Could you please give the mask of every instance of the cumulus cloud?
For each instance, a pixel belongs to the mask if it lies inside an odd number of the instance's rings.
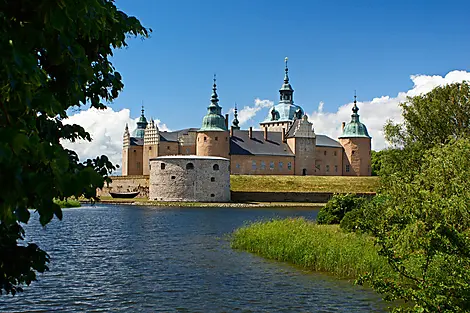
[[[403,118],[399,103],[405,101],[408,96],[414,96],[427,93],[436,87],[457,82],[461,82],[465,80],[470,81],[470,72],[462,71],[452,71],[443,77],[437,75],[433,76],[425,75],[413,75],[410,77],[413,83],[413,87],[410,90],[398,93],[396,97],[387,96],[383,96],[367,101],[358,101],[360,120],[367,126],[369,133],[372,137],[372,149],[379,150],[389,147],[383,133],[383,126],[389,118],[395,122],[402,122]],[[337,111],[333,113],[323,112],[323,102],[320,103],[316,111],[309,115],[309,120],[313,123],[316,133],[325,134],[333,138],[337,138],[341,133],[341,123],[350,121],[352,102],[341,106]]]
[[[253,106],[245,106],[241,109],[238,110],[238,119],[240,123],[240,125],[243,125],[252,119],[258,112],[264,108],[269,108],[273,106],[275,102],[268,100],[262,100],[258,98],[256,98]],[[232,108],[229,112],[229,113],[233,113],[233,109]]]
[[[107,155],[114,164],[122,165],[122,140],[126,122],[131,132],[135,129],[138,118],[134,119],[130,118],[130,109],[124,109],[117,112],[110,108],[103,110],[91,108],[72,115],[68,119],[64,120],[64,124],[78,124],[85,128],[90,134],[92,138],[92,142],[88,142],[83,140],[75,142],[65,141],[62,142],[66,148],[76,151],[82,161],[91,158],[104,154]],[[164,131],[168,131],[168,127],[157,119],[155,121],[160,130]]]

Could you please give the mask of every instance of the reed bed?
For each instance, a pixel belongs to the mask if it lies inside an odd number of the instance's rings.
[[[291,218],[289,219],[280,219],[249,224],[238,229],[233,234],[231,240],[232,248],[248,251],[270,259],[292,263],[312,271],[328,272],[343,278],[357,278],[361,275],[367,273],[388,277],[396,276],[385,259],[378,254],[372,238],[367,235],[343,232],[337,225],[320,225],[302,218]]]
[[[70,199],[62,200],[54,199],[54,203],[58,204],[61,208],[65,208],[80,207],[81,205],[80,201],[75,199]]]

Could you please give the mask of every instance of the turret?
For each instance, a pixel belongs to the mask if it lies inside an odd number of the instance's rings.
[[[352,110],[351,121],[344,126],[342,133],[338,138],[340,143],[343,147],[344,154],[343,155],[343,176],[371,176],[371,138],[368,133],[366,126],[360,122],[358,113],[359,109],[357,106],[357,98],[354,94],[354,102]]]
[[[213,90],[207,112],[203,119],[202,126],[199,130],[197,136],[196,154],[203,156],[219,156],[228,158],[229,154],[229,133],[227,127],[226,119],[221,113],[222,108],[218,104],[219,101],[217,93],[216,79],[214,74]]]
[[[122,175],[127,177],[128,173],[128,164],[130,141],[130,135],[128,125],[126,122],[125,130],[123,136],[123,141],[122,160]]]
[[[144,131],[144,136],[143,159],[143,175],[149,175],[150,171],[150,165],[149,160],[152,158],[158,157],[158,146],[160,138],[159,130],[152,118]]]
[[[285,136],[287,143],[292,151],[295,155],[295,160],[294,175],[315,175],[315,164],[316,136],[314,132],[313,125],[308,119],[307,115],[302,115],[304,116],[300,119],[295,120]]]

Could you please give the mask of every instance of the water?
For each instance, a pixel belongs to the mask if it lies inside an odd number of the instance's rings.
[[[55,220],[44,229],[40,227],[35,216],[27,227],[27,235],[51,255],[50,271],[43,275],[22,293],[14,297],[0,295],[0,312],[230,312],[383,312],[385,306],[374,292],[327,275],[306,272],[287,264],[270,261],[248,253],[232,250],[225,236],[246,221],[289,216],[303,216],[314,219],[317,211],[283,209],[183,208],[159,208],[119,205],[98,205],[64,210],[63,222]]]

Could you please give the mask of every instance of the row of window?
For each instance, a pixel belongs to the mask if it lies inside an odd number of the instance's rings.
[[[217,136],[213,138],[215,139],[213,140],[218,141],[218,137]],[[205,143],[207,141],[207,137],[205,137],[203,139]],[[228,141],[228,137],[225,137],[225,141]],[[198,140],[199,142],[199,137]]]
[[[191,170],[194,169],[194,164],[190,162],[186,164],[186,168],[187,170]],[[219,169],[219,165],[218,164],[214,164],[213,166],[213,170],[216,171],[220,170]],[[161,170],[164,170],[166,168],[166,164],[165,163],[161,163]]]
[[[260,169],[265,171],[266,167],[266,162],[261,160],[260,165]],[[269,169],[274,171],[275,167],[275,162],[271,161],[270,163],[269,161]],[[256,161],[252,161],[252,170],[257,170],[257,163]],[[281,170],[285,167],[283,162],[279,162],[278,165],[278,169]],[[287,164],[287,168],[288,170],[292,170],[292,164],[293,163],[289,162]],[[350,172],[350,165],[345,165],[345,170],[346,172]],[[330,165],[326,165],[325,169],[328,174],[330,171]],[[338,171],[338,165],[334,165],[334,172],[337,173]],[[315,165],[316,169],[321,170],[321,165]],[[241,167],[239,163],[236,163],[235,167],[238,169]]]
[[[260,164],[260,168],[261,170],[265,170],[266,168],[266,163],[265,161],[261,161]],[[275,162],[271,161],[270,163],[269,161],[269,169],[274,170],[275,166]],[[252,170],[256,170],[257,168],[257,163],[256,161],[252,161]],[[284,168],[284,163],[282,162],[278,162],[278,169],[281,170]],[[287,169],[290,170],[292,169],[292,162],[288,162],[287,165]],[[238,169],[240,168],[240,164],[237,163],[236,166],[237,170]]]

